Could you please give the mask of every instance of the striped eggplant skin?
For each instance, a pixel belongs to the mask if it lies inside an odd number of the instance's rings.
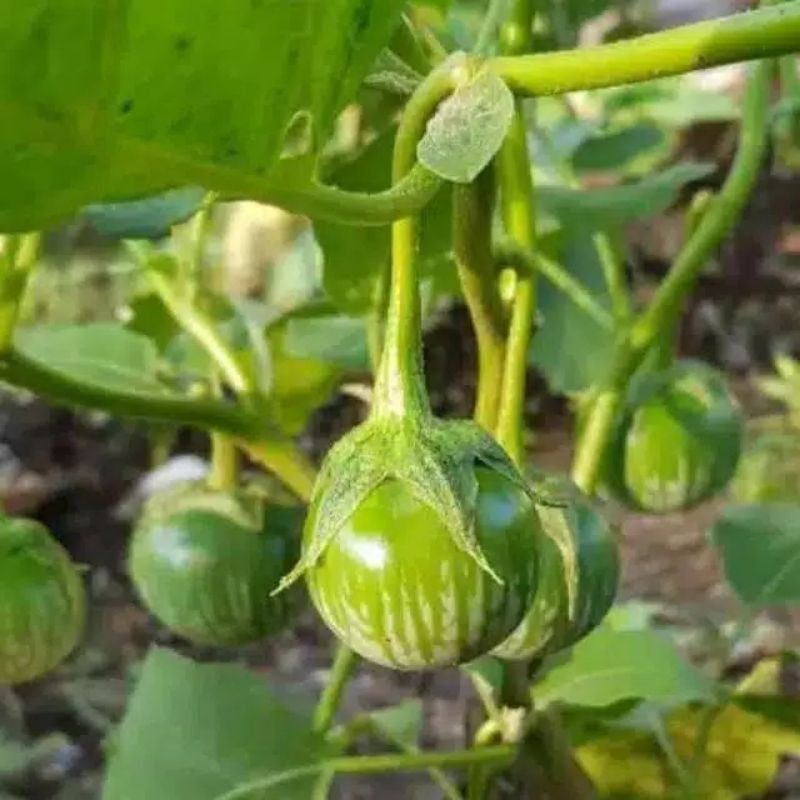
[[[54,669],[73,651],[84,631],[86,618],[86,596],[80,574],[65,550],[41,524],[23,519],[1,519],[0,524],[0,684],[16,684],[31,681]]]
[[[535,509],[527,494],[503,475],[479,466],[475,470],[479,488],[476,512],[476,534],[487,561],[503,581],[501,585],[468,554],[460,549],[440,518],[397,479],[387,480],[374,489],[330,542],[317,562],[305,572],[312,600],[326,624],[349,647],[368,660],[399,670],[431,669],[463,663],[486,653],[517,627],[534,596],[538,571],[537,538],[543,534]],[[306,539],[310,538],[312,520],[308,521]]]
[[[542,558],[538,591],[527,615],[512,635],[492,651],[492,655],[509,660],[540,658],[570,646],[584,637],[600,624],[614,604],[620,576],[620,563],[616,529],[593,503],[572,488],[570,501],[562,506],[536,506],[547,537],[547,546],[541,548]]]
[[[743,425],[740,414],[721,375],[704,364],[684,360],[665,372],[641,375],[633,383],[610,446],[606,483],[611,492],[624,504],[637,510],[653,513],[664,513],[691,508],[724,488],[734,475],[741,450]]]
[[[162,518],[146,517],[133,533],[129,553],[129,571],[142,602],[160,622],[173,632],[197,644],[224,646],[243,645],[272,635],[286,626],[301,605],[304,594],[301,585],[273,597],[271,593],[282,576],[299,555],[301,514],[297,509],[268,508],[262,528],[245,524],[244,519],[211,510],[201,504],[196,508],[183,508]],[[294,532],[287,528],[286,513],[295,525]]]

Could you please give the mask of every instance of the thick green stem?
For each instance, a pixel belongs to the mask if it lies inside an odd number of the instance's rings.
[[[330,759],[315,764],[270,775],[239,786],[216,800],[239,800],[286,783],[310,777],[328,771],[340,774],[371,774],[385,772],[410,771],[420,771],[434,767],[445,768],[455,768],[478,764],[501,764],[511,762],[515,753],[515,747],[508,745],[497,746],[450,752],[410,753],[403,753],[369,756],[355,756]]]
[[[349,679],[359,660],[357,655],[343,644],[339,644],[328,680],[315,710],[312,726],[314,732],[320,734],[326,734],[330,729],[341,700],[342,695]]]
[[[731,170],[719,194],[709,203],[705,213],[692,232],[649,305],[632,325],[629,334],[620,337],[608,380],[595,399],[583,434],[578,444],[572,474],[574,480],[585,492],[592,493],[596,489],[615,417],[630,378],[659,337],[667,335],[676,323],[686,296],[693,287],[708,258],[737,221],[755,183],[767,143],[769,108],[769,81],[773,66],[772,62],[762,62],[752,68],[748,81],[738,148]]]
[[[33,233],[24,235],[10,236],[6,239],[4,247],[0,247],[0,353],[11,346],[28,280],[33,269],[38,260],[42,234]]]
[[[403,417],[411,413],[424,415],[430,413],[422,366],[421,316],[416,257],[418,234],[418,220],[412,216],[396,221],[392,227],[391,241],[392,269],[388,313],[383,351],[375,386],[373,414]],[[427,121],[440,101],[451,92],[458,75],[467,62],[463,64],[448,61],[428,76],[406,106],[397,132],[393,161],[393,179],[399,182],[409,171],[415,162],[417,144],[424,132]]]
[[[220,491],[226,491],[235,487],[238,474],[238,453],[236,445],[232,439],[226,434],[215,432],[211,434],[211,469],[209,477],[209,485],[213,488]]]
[[[85,408],[97,409],[129,418],[160,421],[197,426],[201,428],[220,430],[236,437],[258,439],[264,432],[264,424],[257,416],[244,411],[232,404],[213,400],[191,399],[166,395],[124,391],[105,385],[85,384],[60,371],[56,371],[12,348],[0,358],[0,380],[19,388],[31,391],[53,401]]]
[[[493,175],[487,169],[473,185],[454,185],[453,222],[453,247],[461,285],[470,314],[476,338],[478,357],[477,392],[474,413],[475,420],[490,432],[494,430],[497,419],[505,357],[506,320],[497,282],[498,274],[492,252],[491,235],[494,195]]]
[[[572,466],[572,478],[575,484],[587,494],[593,494],[600,479],[602,466],[614,421],[621,405],[622,396],[627,379],[613,382],[608,388],[601,391],[593,401],[586,426],[578,442]]]
[[[535,96],[562,94],[573,91],[607,87],[645,81],[725,64],[793,53],[800,49],[800,0],[794,0],[778,6],[680,27],[618,43],[576,50],[516,57],[499,57],[490,61],[491,66],[517,94]]]
[[[534,270],[527,270],[519,275],[516,286],[511,321],[508,336],[501,402],[496,432],[498,440],[517,464],[521,465],[523,458],[523,420],[528,354],[536,308],[536,278]],[[522,111],[518,108],[511,127],[497,160],[498,173],[500,178],[503,217],[507,236],[513,246],[524,252],[534,252],[536,242],[535,235],[532,176]]]
[[[344,224],[361,225],[385,225],[422,209],[435,195],[442,185],[442,180],[419,163],[401,180],[385,191],[375,193],[346,191],[312,181],[299,183],[279,177],[266,178],[221,165],[197,161],[188,156],[167,153],[144,142],[127,141],[120,144],[120,157],[146,161],[167,174],[181,175],[181,183],[191,182],[211,188],[218,193],[221,202],[246,199],[277,206],[294,213]]]

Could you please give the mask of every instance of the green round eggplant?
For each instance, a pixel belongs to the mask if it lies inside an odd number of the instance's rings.
[[[0,523],[0,684],[16,684],[31,681],[54,669],[73,651],[84,631],[86,618],[86,596],[80,574],[67,553],[44,526],[32,520],[1,518]]]
[[[172,631],[195,643],[225,646],[246,644],[272,635],[286,626],[302,603],[303,591],[299,586],[275,596],[270,595],[299,553],[302,511],[293,507],[269,506],[265,509],[259,500],[234,493],[213,492],[200,489],[177,493],[158,500],[144,515],[132,536],[129,557],[129,571],[142,601],[158,620]]]
[[[543,534],[532,502],[522,489],[495,471],[480,466],[475,469],[479,489],[476,510],[476,537],[489,564],[502,580],[501,584],[456,543],[440,517],[412,494],[407,485],[395,479],[386,480],[367,496],[305,574],[312,600],[327,625],[345,644],[368,660],[399,670],[436,668],[466,662],[488,652],[517,627],[534,597],[538,570],[537,538]],[[311,516],[306,525],[307,538],[315,523]]]
[[[538,590],[527,615],[512,635],[491,652],[498,657],[513,660],[539,658],[572,645],[588,634],[603,620],[613,604],[619,583],[620,565],[616,528],[606,518],[600,509],[566,479],[553,476],[535,483],[536,495],[548,497],[548,503],[537,504],[537,511],[546,535],[546,545],[541,547],[541,564]]]
[[[715,494],[727,485],[735,473],[741,449],[743,424],[740,413],[728,390],[724,377],[706,365],[685,360],[667,370],[639,375],[632,382],[612,438],[605,474],[606,487],[624,504],[634,509],[652,513],[664,513],[691,508]]]

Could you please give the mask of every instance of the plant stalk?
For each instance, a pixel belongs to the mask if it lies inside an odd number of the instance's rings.
[[[217,327],[194,303],[181,297],[173,284],[157,271],[152,270],[149,277],[152,285],[164,304],[180,327],[188,333],[207,353],[217,367],[223,379],[237,395],[250,395],[253,389],[251,382]]]
[[[576,91],[624,85],[726,64],[794,53],[800,50],[800,0],[794,0],[780,5],[679,27],[617,43],[566,51],[514,57],[498,57],[490,61],[491,66],[508,84],[515,93],[526,96],[556,95]]]
[[[14,333],[17,325],[25,291],[30,276],[39,258],[41,239],[41,233],[7,236],[4,247],[0,249],[0,352],[4,352],[12,345]]]
[[[596,321],[602,328],[611,329],[615,323],[612,316],[579,281],[574,278],[562,265],[539,252],[533,253],[519,249],[509,244],[504,244],[494,249],[495,263],[513,266],[518,273],[535,269],[539,274],[561,292],[578,308]]]
[[[496,431],[498,440],[519,467],[523,463],[523,421],[528,355],[536,308],[536,273],[530,269],[520,273],[517,281],[508,336],[501,402]],[[503,217],[507,236],[515,248],[531,253],[535,250],[536,240],[534,219],[533,186],[523,115],[519,106],[497,161],[500,180]]]
[[[719,194],[709,202],[705,212],[694,228],[649,305],[633,323],[627,335],[621,336],[617,344],[609,377],[594,402],[583,435],[578,443],[572,473],[574,482],[587,493],[592,494],[597,486],[616,414],[630,378],[658,339],[673,329],[679,317],[684,299],[694,286],[708,259],[738,220],[756,181],[767,145],[769,112],[769,82],[775,62],[762,62],[752,66],[747,84],[738,148],[731,170]]]
[[[238,455],[237,448],[234,442],[228,435],[214,431],[211,435],[211,469],[209,477],[209,485],[214,489],[220,491],[227,491],[233,489],[236,485],[238,473]]]
[[[358,655],[344,645],[340,643],[325,687],[315,710],[311,728],[316,734],[325,735],[331,728],[345,688],[351,676],[359,661]]]
[[[418,241],[418,220],[413,215],[394,222],[391,233],[391,259],[392,267],[387,322],[382,356],[376,380],[372,413],[379,416],[416,417],[430,414],[429,401],[425,390],[422,361],[421,316],[416,253]],[[458,75],[465,65],[448,61],[427,76],[404,110],[396,136],[393,160],[393,181],[401,181],[413,167],[416,159],[416,147],[424,132],[427,121],[442,98],[451,93]]]
[[[273,774],[240,786],[221,796],[216,800],[239,800],[286,783],[314,776],[322,772],[329,771],[340,774],[371,774],[385,772],[408,771],[419,771],[431,768],[454,768],[478,764],[495,764],[500,765],[512,761],[516,749],[510,745],[497,746],[450,752],[410,753],[402,753],[368,756],[353,756],[329,759],[318,763]]]
[[[474,419],[488,431],[493,431],[497,421],[505,357],[506,320],[497,282],[498,274],[492,252],[491,233],[494,199],[493,175],[487,169],[472,185],[455,185],[453,189],[453,248],[461,285],[470,314],[477,344],[478,364],[477,392],[474,413]]]
[[[276,475],[299,497],[308,500],[313,487],[317,471],[291,440],[268,428],[259,415],[222,401],[191,399],[158,395],[147,395],[79,382],[63,373],[53,370],[12,348],[0,358],[0,380],[14,387],[27,390],[57,403],[104,411],[129,418],[170,423],[220,431],[234,438],[241,449]]]

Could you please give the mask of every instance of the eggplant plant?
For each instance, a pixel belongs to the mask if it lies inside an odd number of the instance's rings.
[[[740,683],[689,662],[645,606],[615,605],[621,575],[619,509],[660,514],[695,506],[723,492],[737,469],[744,423],[724,377],[706,364],[676,360],[674,340],[685,300],[736,225],[767,159],[773,131],[787,144],[787,100],[798,82],[792,59],[800,48],[800,0],[653,33],[628,35],[636,17],[626,2],[319,0],[272,2],[36,0],[3,9],[0,61],[0,381],[57,403],[145,421],[161,431],[190,425],[209,434],[212,454],[209,478],[152,498],[132,531],[128,566],[139,599],[160,623],[191,643],[232,647],[272,637],[313,607],[339,645],[314,711],[295,707],[241,666],[196,662],[156,647],[141,666],[129,708],[109,746],[104,800],[230,800],[327,797],[338,775],[425,771],[446,798],[732,798],[765,790],[781,753],[800,750],[800,714],[781,713],[777,675],[791,655],[762,662]],[[86,600],[80,572],[46,530],[33,521],[0,519],[0,683],[36,680],[68,657],[83,630]],[[123,319],[82,324],[31,324],[26,300],[46,282],[47,230],[76,219],[124,245],[123,257],[135,272]],[[800,601],[800,507],[781,501],[728,507],[711,531],[733,590],[747,611]],[[397,670],[461,669],[473,684],[481,718],[466,728],[463,750],[419,750],[420,704],[344,718],[341,701],[351,677],[364,660]],[[299,281],[300,261],[311,263],[311,288],[288,302],[261,302],[227,291],[217,240],[226,206],[243,199],[276,206],[300,218],[295,254],[282,274]],[[437,302],[464,300],[478,347],[473,419],[444,419],[434,413],[423,358],[423,326]],[[570,475],[542,472],[531,458],[525,404],[530,365],[578,409]],[[661,282],[645,298],[626,268],[621,234],[626,224],[680,205],[689,196],[683,241]],[[663,116],[670,100],[683,113],[738,119],[736,152],[725,179],[709,194],[707,164],[665,164],[680,123]],[[312,413],[353,376],[370,376],[366,419],[336,442],[318,467],[297,441]],[[686,72],[746,61],[741,110],[680,80]],[[613,7],[621,16],[616,42],[576,48],[579,25]],[[240,469],[245,457],[283,486],[267,492]],[[355,754],[367,734],[385,741],[386,753]],[[744,759],[732,734],[746,730],[758,755]],[[742,636],[720,631],[716,649],[730,656]],[[598,113],[584,120],[571,99],[579,91]],[[612,173],[618,181],[590,189],[587,174]],[[774,112],[773,86],[781,87],[781,113]],[[357,107],[356,135],[345,132]]]

